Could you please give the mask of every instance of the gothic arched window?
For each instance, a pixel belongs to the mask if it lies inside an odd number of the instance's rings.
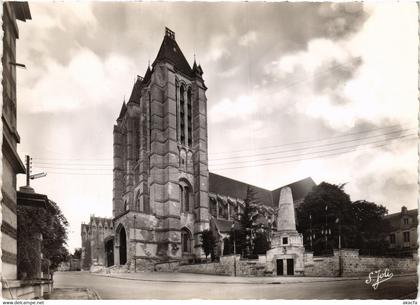
[[[191,193],[189,188],[190,187],[186,186],[184,188],[184,202],[183,211],[188,212],[190,211],[190,193]]]
[[[180,199],[181,211],[183,210],[184,202],[184,190],[182,185],[179,185],[180,196],[179,199]]]
[[[189,88],[187,92],[187,117],[188,141],[188,146],[192,146],[192,111],[191,92],[191,88]]]
[[[180,181],[179,187],[180,189],[180,202],[181,212],[186,212],[190,213],[192,209],[193,203],[193,197],[192,189],[189,183],[185,181]]]
[[[140,192],[139,192],[136,197],[136,207],[139,212],[145,212],[145,209],[143,201],[140,195]]]
[[[185,254],[191,254],[192,245],[192,236],[189,230],[185,228],[182,228],[181,231],[181,245],[182,253]]]
[[[181,85],[180,90],[180,136],[181,144],[185,144],[185,103],[184,96],[185,90],[183,85]]]

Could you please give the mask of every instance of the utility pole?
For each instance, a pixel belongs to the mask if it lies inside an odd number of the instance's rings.
[[[30,187],[30,181],[31,165],[31,159],[29,155],[26,155],[26,187]]]
[[[235,221],[232,226],[233,234],[233,238],[234,246],[233,244],[234,250],[234,275],[236,278],[236,236],[235,225]]]

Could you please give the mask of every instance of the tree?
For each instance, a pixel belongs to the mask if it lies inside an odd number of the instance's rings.
[[[82,249],[80,248],[75,248],[74,251],[73,255],[72,253],[72,258],[77,259],[81,259]]]
[[[330,251],[334,248],[338,248],[338,240],[341,232],[341,246],[350,248],[377,247],[371,242],[380,240],[384,237],[378,233],[386,227],[386,221],[382,218],[387,212],[386,208],[370,202],[362,201],[351,202],[349,195],[344,192],[344,184],[340,185],[336,185],[322,182],[311,191],[305,198],[303,204],[297,209],[298,225],[298,231],[304,234],[304,243],[306,248],[311,248],[311,237],[312,239],[312,250],[316,253],[322,253],[326,251]]]
[[[262,205],[257,198],[257,194],[255,190],[248,185],[246,198],[244,201],[244,209],[233,219],[239,224],[233,228],[230,234],[230,242],[232,246],[235,241],[236,249],[236,253],[241,253],[243,257],[249,257],[253,255],[265,253],[269,247],[268,240],[268,235],[271,229],[271,225],[265,220],[265,212]],[[254,248],[257,244],[257,250]]]
[[[216,239],[211,231],[206,229],[202,233],[200,237],[201,239],[201,247],[206,257],[206,261],[209,255],[211,256],[211,260],[214,261],[215,257],[215,255]]]
[[[17,210],[18,232],[18,253],[19,259],[18,272],[21,274],[27,274],[29,277],[34,274],[34,270],[39,263],[33,261],[34,257],[33,253],[38,250],[34,248],[33,241],[36,233],[42,233],[42,242],[41,251],[43,255],[42,271],[47,272],[48,268],[51,271],[56,270],[60,263],[67,260],[69,256],[68,250],[65,248],[67,237],[67,231],[68,223],[57,204],[50,200],[47,208],[37,208],[18,205]]]

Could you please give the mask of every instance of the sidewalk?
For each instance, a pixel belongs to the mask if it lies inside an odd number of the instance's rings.
[[[294,283],[317,282],[352,280],[358,280],[366,277],[336,278],[338,277],[303,277],[293,276],[271,277],[241,277],[225,276],[205,274],[185,273],[157,272],[138,272],[136,273],[113,273],[109,274],[101,273],[92,273],[92,275],[117,278],[122,279],[153,282],[171,282],[194,283],[214,283],[237,284],[281,284]]]
[[[94,290],[85,288],[54,288],[53,292],[45,299],[56,300],[99,300],[100,298],[99,296]]]

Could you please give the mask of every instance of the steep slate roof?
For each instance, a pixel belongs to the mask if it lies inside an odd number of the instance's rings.
[[[31,20],[31,15],[29,6],[28,2],[21,1],[17,1],[15,2],[10,2],[10,3],[14,10],[16,15],[16,19],[26,22],[26,20]]]
[[[294,202],[303,200],[305,197],[312,189],[316,185],[312,178],[309,177],[281,187],[272,191],[274,205],[277,206],[279,201],[280,193],[281,188],[285,187],[287,186],[291,188],[292,192],[293,200],[296,201]]]
[[[390,225],[390,230],[393,231],[400,229],[401,229],[403,225],[405,229],[406,228],[417,227],[418,225],[418,209],[414,209],[410,210],[407,210],[406,213],[399,212],[391,214],[386,215],[384,218],[388,220]],[[410,224],[405,226],[401,223],[401,218],[402,220],[404,214],[408,216],[414,220],[414,222]]]
[[[234,198],[238,198],[244,200],[246,196],[248,184],[212,173],[209,173],[209,192]],[[272,199],[271,192],[265,189],[264,189],[250,185],[256,192],[256,198],[264,204],[268,206],[272,206]]]
[[[123,118],[123,117],[125,114],[127,110],[127,109],[125,101],[124,101],[119,115],[118,120]]]
[[[188,62],[182,52],[180,48],[175,40],[175,36],[173,32],[166,28],[166,33],[157,56],[152,66],[154,67],[158,61],[167,61],[173,64],[175,68],[179,71],[189,76],[193,76],[192,70]],[[168,35],[168,30],[170,32]]]
[[[281,187],[273,191],[268,190],[251,185],[232,179],[212,173],[209,173],[209,192],[234,198],[245,199],[248,185],[256,191],[256,199],[265,205],[277,208],[281,189],[282,188],[287,186],[291,188],[294,202],[303,200],[303,199],[312,189],[317,184],[309,177],[295,182]]]
[[[133,87],[132,92],[129,99],[129,102],[133,102],[139,104],[141,95],[141,91],[143,87],[143,80],[141,77],[137,76],[137,79]]]

